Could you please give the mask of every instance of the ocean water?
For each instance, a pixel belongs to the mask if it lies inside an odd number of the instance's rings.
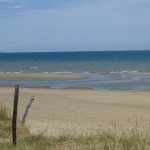
[[[0,53],[0,74],[7,73],[14,73],[18,74],[25,73],[45,73],[43,74],[51,73],[62,74],[60,73],[71,74],[78,74],[82,76],[88,76],[90,79],[80,80],[31,80],[0,80],[0,86],[14,86],[15,84],[19,84],[22,86],[47,86],[53,88],[63,88],[82,87],[91,88],[101,90],[150,90],[150,51],[144,51],[122,51],[88,52],[56,52],[42,53],[44,52],[38,53]]]

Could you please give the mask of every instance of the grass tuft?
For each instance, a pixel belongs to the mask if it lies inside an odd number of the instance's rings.
[[[0,108],[0,121],[5,121],[10,120],[9,110],[5,107],[1,105]]]
[[[103,130],[105,129],[97,130],[93,133],[77,133],[67,130],[61,130],[59,135],[57,136],[44,136],[45,134],[43,133],[35,135],[31,135],[26,127],[18,121],[18,128],[17,132],[18,140],[17,146],[13,146],[12,142],[11,141],[11,119],[10,117],[7,109],[1,107],[0,110],[0,150],[150,150],[150,130],[139,130],[136,125],[136,127],[131,130],[126,130],[118,131],[115,127],[112,131],[111,129]]]

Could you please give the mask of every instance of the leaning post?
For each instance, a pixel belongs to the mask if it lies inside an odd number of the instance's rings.
[[[19,85],[17,85],[15,86],[14,101],[13,110],[12,125],[12,140],[14,145],[18,144],[17,143],[17,136],[16,132],[17,128],[17,117],[18,103],[19,89]]]
[[[27,106],[22,119],[22,122],[24,125],[25,121],[25,120],[28,114],[30,108],[32,104],[32,103],[36,98],[34,95],[30,100]]]

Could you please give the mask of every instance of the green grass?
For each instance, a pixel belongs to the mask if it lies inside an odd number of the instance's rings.
[[[114,128],[115,129],[107,129],[97,130],[93,133],[80,133],[76,134],[73,132],[66,130],[61,130],[59,135],[57,136],[52,136],[46,137],[43,133],[36,135],[31,135],[28,130],[24,125],[23,126],[19,120],[18,123],[18,135],[17,133],[18,139],[17,146],[14,146],[11,141],[11,117],[9,117],[9,114],[7,109],[3,107],[0,107],[0,150],[150,150],[150,131],[140,130],[136,127],[131,130],[123,130],[121,131]]]

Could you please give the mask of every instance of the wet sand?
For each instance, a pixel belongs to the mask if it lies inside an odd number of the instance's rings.
[[[34,73],[30,73],[26,74],[20,73],[22,74],[12,73],[8,73],[4,74],[0,74],[0,80],[31,80],[29,79],[33,80],[36,79],[34,80],[43,79],[53,79],[57,80],[55,79],[71,80],[79,80],[86,79],[89,77],[80,76],[82,75],[72,74],[56,74],[50,73],[50,74]]]

